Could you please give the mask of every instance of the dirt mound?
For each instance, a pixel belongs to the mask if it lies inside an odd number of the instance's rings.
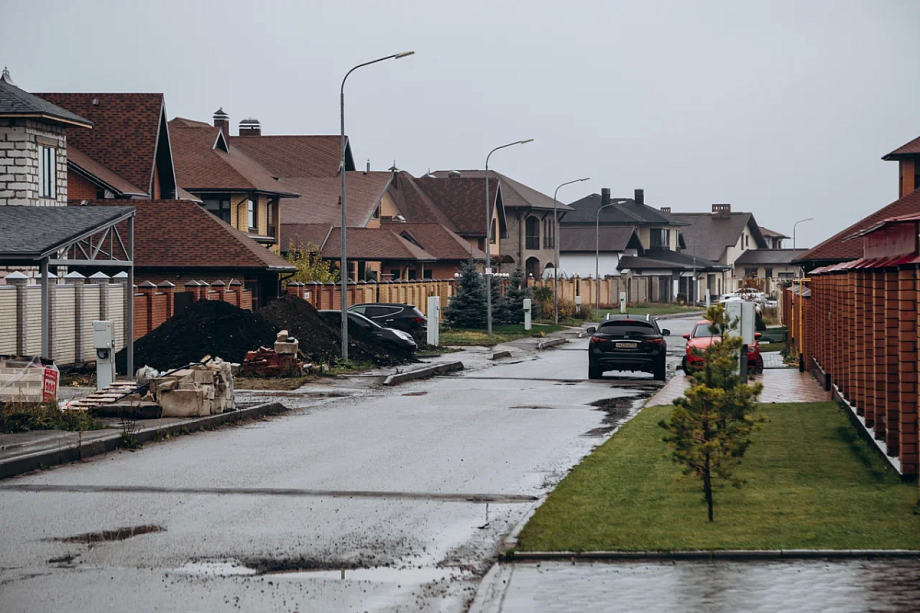
[[[200,301],[194,303],[145,336],[135,342],[134,364],[136,369],[146,365],[162,370],[179,367],[208,355],[218,357],[231,362],[242,362],[247,352],[262,346],[272,347],[278,330],[261,316],[221,301]],[[117,369],[123,373],[126,366],[126,352],[123,348],[116,356]]]
[[[340,335],[322,320],[317,311],[309,302],[294,296],[287,295],[272,301],[259,312],[266,320],[280,329],[287,329],[289,334],[298,339],[300,351],[309,356],[314,362],[329,363],[340,355]]]

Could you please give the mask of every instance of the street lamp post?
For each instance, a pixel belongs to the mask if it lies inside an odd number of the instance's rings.
[[[595,279],[599,284],[599,217],[602,210],[611,206],[624,203],[624,200],[618,200],[602,206],[597,210],[596,219],[596,266]],[[595,311],[595,318],[599,318],[599,305],[596,300]]]
[[[796,247],[796,229],[798,224],[809,221],[811,221],[815,218],[807,218],[798,221],[794,223],[793,230],[793,249],[797,248]]]
[[[486,211],[486,231],[485,252],[484,275],[486,283],[487,305],[487,332],[490,339],[492,335],[492,310],[490,269],[491,263],[490,242],[491,244],[491,209],[489,195],[489,160],[492,154],[499,150],[512,146],[525,144],[533,141],[535,139],[530,138],[509,143],[495,148],[487,155],[485,163],[486,197],[485,201]]]
[[[554,286],[553,290],[554,294],[554,324],[558,326],[558,277],[559,255],[559,226],[557,212],[557,195],[560,188],[570,184],[587,181],[589,177],[579,179],[570,181],[560,184],[556,189],[554,193],[553,207],[554,225]],[[596,300],[597,303],[597,296],[595,296]]]
[[[391,59],[398,59],[412,55],[415,51],[408,51],[394,54],[357,65],[350,69],[343,79],[340,90],[340,116],[341,122],[340,145],[340,159],[339,172],[341,176],[341,194],[340,198],[341,212],[341,248],[340,271],[341,295],[341,352],[343,360],[348,360],[348,348],[347,289],[348,277],[346,244],[347,240],[346,231],[346,182],[345,159],[346,150],[345,133],[345,104],[344,87],[347,79],[356,69]]]

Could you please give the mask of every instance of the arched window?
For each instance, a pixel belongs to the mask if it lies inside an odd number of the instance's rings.
[[[543,219],[543,249],[553,249],[555,246],[555,226],[553,218],[549,217]]]
[[[496,244],[498,236],[498,227],[497,220],[493,218],[491,226],[490,244]]]
[[[540,227],[539,220],[535,217],[528,217],[525,226],[525,248],[531,250],[538,250],[540,247]]]

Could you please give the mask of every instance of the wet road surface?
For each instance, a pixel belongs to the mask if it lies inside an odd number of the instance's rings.
[[[830,561],[824,560],[708,562],[704,561],[591,563],[560,562],[515,564],[506,576],[507,590],[494,610],[503,613],[582,611],[640,612],[645,613],[672,612],[809,612],[917,611],[920,607],[920,559],[870,559],[863,560]]]
[[[612,379],[588,382],[585,338],[550,351],[452,377],[375,390],[367,396],[309,400],[285,415],[156,444],[133,453],[126,451],[0,483],[0,515],[3,519],[3,546],[0,550],[0,611],[99,610],[210,611],[220,609],[284,611],[407,610],[462,611],[472,599],[480,578],[494,562],[500,542],[537,499],[629,415],[632,399],[655,391],[649,380]],[[608,399],[602,408],[590,404]]]

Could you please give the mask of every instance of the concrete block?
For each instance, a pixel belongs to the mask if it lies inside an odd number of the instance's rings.
[[[299,341],[290,342],[286,342],[276,341],[274,344],[274,351],[279,354],[285,354],[296,355],[298,351],[299,345]]]
[[[198,389],[173,389],[160,394],[158,400],[163,410],[162,417],[186,417],[205,416],[210,414],[209,406],[205,407],[203,393]]]

